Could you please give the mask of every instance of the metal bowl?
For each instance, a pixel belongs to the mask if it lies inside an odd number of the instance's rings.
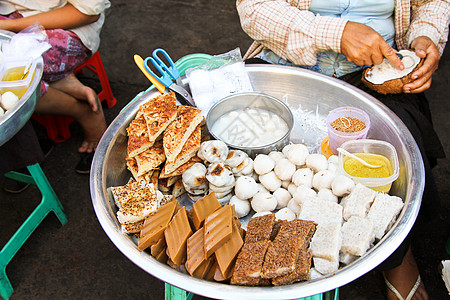
[[[246,67],[255,92],[262,92],[283,100],[293,111],[295,121],[291,136],[292,142],[304,142],[312,149],[319,149],[318,143],[326,134],[326,130],[313,130],[311,124],[315,122],[320,123],[333,108],[346,105],[355,106],[365,110],[371,117],[371,129],[367,138],[384,140],[394,145],[398,154],[400,169],[399,177],[392,186],[391,193],[404,199],[405,205],[392,229],[364,256],[332,275],[319,279],[279,287],[249,287],[235,286],[197,279],[181,273],[157,261],[147,253],[139,251],[135,240],[122,232],[115,214],[117,209],[107,192],[107,187],[125,184],[131,175],[126,169],[125,160],[127,141],[126,128],[134,117],[140,105],[159,93],[154,89],[138,95],[135,100],[119,114],[106,131],[97,148],[92,165],[90,179],[90,187],[93,205],[99,221],[105,232],[118,249],[132,261],[147,272],[165,282],[196,294],[219,299],[295,299],[322,293],[344,285],[367,273],[387,258],[402,242],[412,227],[419,211],[424,185],[424,169],[419,150],[411,135],[400,119],[376,99],[346,83],[314,72],[297,68],[271,65],[251,65]],[[299,119],[299,115],[304,116],[308,122]]]
[[[0,146],[1,146],[14,136],[25,124],[29,119],[34,111],[36,104],[36,102],[40,95],[40,81],[43,71],[43,59],[41,57],[36,60],[36,67],[33,79],[28,89],[13,108],[7,111],[3,117],[0,117]],[[8,41],[14,34],[8,31],[0,30],[0,42]]]
[[[281,138],[277,140],[262,146],[248,147],[233,144],[223,140],[229,147],[236,149],[243,150],[253,158],[257,154],[262,153],[267,154],[271,151],[276,150],[281,150],[289,141],[291,131],[294,124],[294,119],[292,113],[286,104],[274,97],[262,93],[250,92],[231,95],[214,104],[208,112],[206,119],[206,124],[209,129],[210,134],[216,139],[220,139],[217,132],[212,131],[211,129],[217,120],[223,115],[236,110],[247,108],[257,108],[272,112],[282,118],[288,126],[288,130],[286,132]],[[242,123],[237,117],[236,122]]]

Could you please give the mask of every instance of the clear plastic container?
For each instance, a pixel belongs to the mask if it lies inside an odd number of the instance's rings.
[[[26,65],[30,62],[27,60],[22,61],[7,61],[3,62],[0,66],[0,94],[10,91],[17,95],[19,99],[23,96],[29,87],[33,79],[36,67],[36,60],[33,61],[28,72],[24,78],[22,78]]]
[[[344,168],[344,164],[349,157],[342,153],[339,153],[339,172],[353,179],[355,183],[360,183],[378,192],[389,192],[392,184],[399,176],[399,165],[397,153],[395,147],[391,144],[387,142],[379,140],[363,139],[357,140],[348,141],[342,144],[341,148],[353,154],[360,154],[364,153],[369,154],[374,154],[384,156],[389,162],[391,169],[391,175],[386,177],[379,178],[351,176]]]
[[[345,142],[351,140],[361,139],[365,139],[370,128],[370,119],[368,114],[364,111],[358,108],[354,107],[339,107],[329,112],[326,121],[329,140],[329,145],[331,150],[334,154],[338,154],[336,149],[341,146]],[[337,130],[330,125],[335,121],[340,118],[350,117],[357,119],[365,123],[365,129],[355,132],[345,132]]]

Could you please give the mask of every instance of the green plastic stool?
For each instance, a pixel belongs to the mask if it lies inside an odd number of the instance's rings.
[[[24,222],[2,249],[0,252],[0,296],[5,299],[9,299],[9,298],[13,292],[13,288],[6,274],[6,266],[37,227],[48,214],[50,212],[54,212],[63,226],[67,222],[67,218],[64,213],[63,208],[55,193],[38,163],[35,164],[27,167],[31,175],[28,175],[16,172],[9,172],[4,175],[6,177],[29,184],[35,184],[39,189],[42,195],[42,199],[41,202]]]
[[[173,286],[167,283],[165,283],[165,300],[191,300],[193,296],[193,294],[182,289]],[[339,289],[337,288],[333,290],[320,294],[303,298],[295,299],[298,300],[338,300],[339,298]]]

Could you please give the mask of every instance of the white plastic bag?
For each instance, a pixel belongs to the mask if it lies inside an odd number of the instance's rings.
[[[225,97],[236,93],[253,91],[250,80],[246,71],[239,48],[235,49],[223,54],[213,56],[210,60],[201,65],[187,70],[186,72],[192,96],[197,107],[201,109],[205,117],[212,105]]]
[[[51,48],[47,35],[44,28],[37,22],[32,25],[26,28],[13,36],[9,41],[2,44],[3,60],[8,61],[22,60],[35,59],[39,57],[49,49]]]

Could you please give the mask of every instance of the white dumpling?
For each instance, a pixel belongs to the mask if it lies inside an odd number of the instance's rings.
[[[302,168],[297,170],[296,170],[292,177],[292,182],[298,186],[303,185],[304,185],[311,188],[312,186],[312,182],[314,174],[312,170],[308,168]]]
[[[292,211],[297,215],[298,215],[301,209],[300,205],[296,203],[297,202],[293,199],[291,199],[288,203],[287,208],[288,208]]]
[[[338,156],[333,154],[334,155],[332,155],[327,159],[329,164],[334,164],[338,165],[339,160]]]
[[[301,144],[294,144],[287,150],[285,154],[287,158],[290,161],[297,166],[301,166],[305,165],[306,159],[306,158],[309,154],[309,150],[308,149],[305,145]]]
[[[333,193],[330,189],[326,188],[323,188],[319,190],[317,194],[317,197],[322,200],[331,202],[338,203],[338,197],[335,195]]]
[[[277,200],[277,205],[276,209],[278,209],[285,208],[292,197],[288,190],[285,189],[281,187],[274,191],[273,195]]]
[[[183,184],[188,186],[191,187],[197,187],[202,185],[206,183],[207,180],[205,175],[206,175],[207,170],[205,166],[201,163],[196,163],[190,167],[183,172],[182,176],[182,180]]]
[[[294,147],[294,144],[289,144],[285,146],[284,146],[282,150],[282,155],[283,153],[286,157],[288,151],[290,150],[293,145]]]
[[[233,168],[234,168],[240,165],[248,156],[244,151],[238,150],[231,150],[228,153],[226,161],[225,159],[225,164],[230,167]]]
[[[291,221],[295,219],[296,218],[296,214],[291,210],[287,207],[280,209],[279,211],[275,213],[275,219],[278,220],[282,220]]]
[[[285,158],[276,161],[274,169],[275,174],[282,180],[291,180],[292,176],[296,170],[296,167],[292,162]]]
[[[219,163],[212,163],[208,166],[206,176],[207,180],[211,183],[218,187],[227,185],[231,184],[234,180],[234,178],[233,174],[229,168],[225,166],[226,165],[222,162],[217,162]]]
[[[0,100],[1,101],[1,105],[6,111],[11,109],[19,102],[19,98],[13,92],[7,91],[2,96]]]
[[[325,188],[330,189],[333,187],[331,187],[333,180],[336,176],[337,175],[333,172],[326,170],[322,170],[313,175],[313,187],[317,190],[318,190]]]
[[[274,211],[277,205],[277,201],[273,195],[269,193],[256,193],[253,197],[251,201],[251,206],[254,211],[258,213],[259,212],[269,212]]]
[[[272,151],[267,155],[271,158],[276,162],[277,161],[280,159],[286,158],[286,157],[282,152],[278,151]]]
[[[218,201],[222,206],[228,203],[232,197],[234,195],[231,192],[229,193],[223,197],[219,198],[218,196],[217,199]]]
[[[304,185],[302,185],[298,187],[297,188],[294,194],[293,193],[293,198],[297,204],[301,204],[301,202],[307,198],[314,197],[317,195],[315,191],[311,188],[308,187]]]
[[[260,175],[259,178],[261,184],[270,191],[273,192],[277,189],[281,187],[281,181],[276,175],[273,171],[263,175]]]
[[[198,151],[198,156],[210,163],[218,162],[222,162],[226,160],[227,159],[228,151],[229,151],[227,146],[223,141],[217,140],[208,140],[210,141],[206,141],[202,142]]]
[[[234,207],[237,217],[240,218],[244,217],[250,213],[251,207],[250,203],[248,200],[244,200],[240,199],[236,196],[232,196],[229,202],[230,205],[234,205]]]
[[[258,175],[262,175],[267,173],[273,170],[275,165],[275,161],[270,157],[267,155],[263,154],[259,154],[255,157],[254,162],[254,170]]]
[[[311,169],[316,173],[320,171],[325,170],[328,168],[328,161],[326,157],[324,155],[314,153],[316,154],[309,154],[306,158],[305,162],[307,167]]]
[[[235,189],[235,195],[239,198],[243,200],[246,200],[252,198],[258,191],[258,185],[255,180],[251,177],[247,176],[241,176],[236,180]]]
[[[291,195],[292,197],[297,189],[297,186],[292,182],[288,185],[287,191],[288,190]]]
[[[289,184],[293,183],[289,180],[282,180],[281,187],[287,189],[289,185]]]
[[[233,179],[233,183],[228,185],[222,186],[217,186],[211,183],[209,183],[209,189],[217,193],[221,193],[232,190],[234,188],[235,182]]]
[[[269,190],[264,187],[261,183],[256,184],[258,185],[258,192],[268,192],[266,193],[270,192]]]

